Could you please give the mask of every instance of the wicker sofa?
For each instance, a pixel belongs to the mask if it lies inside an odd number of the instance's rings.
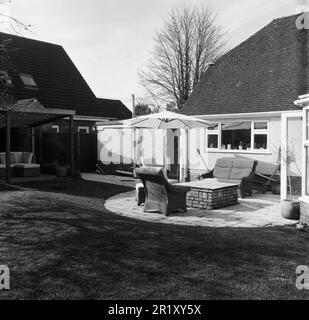
[[[11,156],[10,159],[11,163],[10,165],[11,175],[15,176],[28,177],[39,176],[40,174],[40,165],[35,163],[33,163],[33,157],[34,157],[33,153],[29,152],[11,152]],[[6,153],[0,153],[0,177],[4,177],[5,176],[6,168]]]
[[[249,159],[231,158],[221,158],[217,160],[215,166],[213,170],[200,176],[204,179],[214,178],[219,181],[236,183],[239,184],[241,198],[243,198],[247,195],[252,195],[253,182],[257,161]]]
[[[174,211],[179,210],[187,211],[186,202],[186,194],[192,189],[189,187],[179,186],[170,184],[162,168],[150,167],[142,167],[135,169],[135,175],[143,182],[146,197],[145,201],[144,210],[145,212],[150,211],[157,211],[162,213],[167,216]]]

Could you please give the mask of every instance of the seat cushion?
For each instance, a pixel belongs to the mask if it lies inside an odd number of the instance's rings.
[[[230,178],[231,170],[231,169],[233,165],[233,160],[235,159],[229,158],[219,158],[221,159],[217,159],[214,170],[213,175],[214,178],[219,178],[228,179]]]
[[[6,167],[6,163],[2,164],[0,164],[0,169],[5,169]],[[10,167],[11,168],[15,168],[15,164],[11,164]]]
[[[32,168],[30,169],[36,168],[40,168],[40,165],[39,164],[29,163],[31,164],[25,163],[18,163],[13,165],[15,166],[13,167],[17,168],[21,168],[25,169],[30,168],[28,169]]]
[[[254,160],[242,159],[234,159],[230,177],[232,179],[241,179],[249,176],[253,168],[254,162]]]
[[[29,152],[23,152],[22,157],[22,162],[27,164],[31,164],[33,159],[33,153]]]
[[[14,163],[22,163],[23,161],[23,152],[12,152],[11,155],[11,162]]]
[[[6,162],[6,153],[0,153],[0,164],[5,164]]]

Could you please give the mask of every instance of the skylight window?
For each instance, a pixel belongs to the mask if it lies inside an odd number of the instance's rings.
[[[25,87],[30,88],[37,88],[37,85],[34,79],[31,75],[24,74],[20,74],[20,77],[22,81],[25,86]]]

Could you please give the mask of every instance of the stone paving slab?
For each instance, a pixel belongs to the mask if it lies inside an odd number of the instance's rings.
[[[207,227],[219,227],[247,228],[268,227],[290,225],[296,225],[296,221],[287,220],[281,217],[280,208],[280,197],[270,194],[261,195],[259,194],[243,199],[239,199],[239,204],[221,209],[208,211],[208,210],[189,208],[187,213],[181,212],[176,212],[167,217],[160,213],[148,212],[143,212],[143,206],[137,206],[135,199],[135,190],[130,192],[119,194],[106,200],[105,207],[108,210],[117,214],[145,221],[159,223]]]

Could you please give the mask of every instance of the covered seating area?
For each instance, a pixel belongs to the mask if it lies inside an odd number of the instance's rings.
[[[10,185],[12,173],[13,175],[15,170],[22,171],[23,177],[31,172],[36,175],[38,171],[38,164],[32,162],[33,156],[36,152],[35,147],[35,131],[37,127],[40,132],[41,130],[41,126],[61,119],[68,119],[69,122],[70,142],[68,147],[70,156],[69,159],[69,172],[70,176],[73,176],[74,164],[74,160],[73,156],[74,152],[73,133],[73,125],[75,110],[59,109],[45,108],[35,99],[20,100],[14,105],[2,107],[0,109],[0,128],[4,128],[5,136],[5,151],[2,155],[2,161],[3,170],[5,170],[5,183]],[[11,128],[31,128],[31,149],[28,153],[23,150],[11,150]]]

